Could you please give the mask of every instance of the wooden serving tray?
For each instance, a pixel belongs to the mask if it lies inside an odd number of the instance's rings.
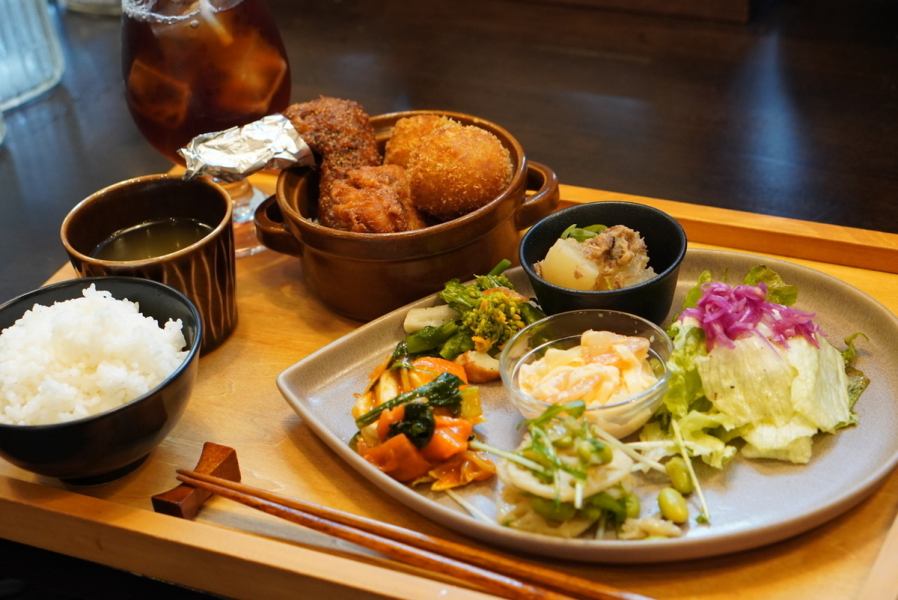
[[[239,325],[230,340],[201,360],[199,378],[186,413],[170,435],[138,470],[113,483],[87,488],[67,488],[57,481],[37,477],[0,460],[0,537],[227,596],[246,598],[344,597],[463,598],[485,597],[460,582],[431,580],[353,546],[285,523],[218,497],[210,501],[194,523],[151,512],[150,496],[176,485],[175,468],[194,466],[204,441],[213,441],[237,448],[245,483],[451,539],[459,537],[394,502],[344,464],[289,409],[275,386],[275,377],[286,367],[359,325],[332,313],[305,289],[297,259],[266,252],[237,262]],[[875,559],[898,506],[898,471],[868,499],[846,515],[805,534],[771,546],[724,557],[650,566],[604,566],[538,560],[559,569],[658,598],[845,598],[857,595]],[[650,204],[669,212],[684,224],[693,246],[717,246],[774,253],[835,276],[875,297],[894,312],[898,312],[898,275],[884,271],[898,271],[898,239],[896,235],[763,216],[562,185],[562,198],[570,202],[626,200]],[[254,179],[260,188],[272,190],[274,177],[267,174]],[[74,277],[68,265],[53,276],[52,281]]]

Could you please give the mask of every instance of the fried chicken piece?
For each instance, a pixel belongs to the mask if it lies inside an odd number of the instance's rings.
[[[428,134],[445,127],[452,127],[461,128],[462,124],[442,116],[425,114],[400,119],[395,123],[391,138],[386,142],[384,164],[396,164],[407,168],[410,154],[422,141]]]
[[[349,171],[345,177],[332,182],[329,195],[321,198],[319,202],[319,219],[322,225],[343,230],[364,233],[386,233],[406,231],[426,227],[425,223],[411,201],[408,180],[404,169],[398,165],[363,166]]]
[[[414,204],[419,210],[441,221],[446,221],[480,208],[498,196],[510,184],[513,169],[509,152],[493,134],[476,126],[438,127],[422,138],[420,143],[410,151],[407,168]]]
[[[350,100],[322,96],[316,100],[290,105],[283,113],[291,122],[313,151],[322,156],[337,155],[355,155],[356,159],[368,165],[380,163],[380,155],[377,149],[375,136],[369,117],[360,104]]]
[[[290,105],[283,113],[291,122],[312,150],[321,157],[321,168],[319,189],[322,197],[329,195],[332,183],[345,177],[350,170],[358,167],[380,165],[381,159],[376,142],[375,134],[368,115],[360,105],[354,101],[322,96],[316,100]]]

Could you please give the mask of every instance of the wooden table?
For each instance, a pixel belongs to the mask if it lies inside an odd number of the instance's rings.
[[[471,598],[483,596],[454,582],[430,580],[366,552],[220,499],[212,499],[194,523],[151,512],[149,497],[176,484],[174,469],[194,465],[204,441],[214,441],[237,448],[246,483],[449,538],[458,537],[394,502],[356,474],[328,450],[286,405],[275,386],[275,376],[284,368],[356,327],[357,323],[333,314],[305,289],[298,260],[267,252],[238,261],[239,326],[230,340],[201,361],[199,378],[187,411],[172,433],[137,471],[111,484],[75,490],[0,462],[0,537],[220,594],[244,598],[347,597]],[[658,598],[849,598],[858,592],[879,550],[898,506],[898,473],[893,473],[879,490],[847,514],[808,533],[774,545],[729,556],[671,564],[636,566],[553,564],[557,568]],[[894,311],[898,311],[898,275],[884,271],[898,269],[898,236],[761,216],[562,185],[562,199],[572,202],[624,199],[661,206],[684,223],[693,246],[713,245],[775,252],[835,276],[872,295]],[[74,273],[66,265],[51,280],[70,278]],[[260,177],[256,184],[271,189],[272,177]],[[869,268],[833,264],[835,260]]]

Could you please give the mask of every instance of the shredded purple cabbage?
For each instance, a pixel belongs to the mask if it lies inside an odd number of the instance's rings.
[[[704,331],[708,351],[718,344],[733,348],[733,341],[748,334],[755,333],[785,347],[789,338],[803,336],[817,348],[818,344],[815,333],[820,329],[813,321],[814,314],[766,301],[767,287],[762,281],[757,286],[747,285],[730,286],[720,282],[711,282],[702,286],[703,294],[696,307],[683,310],[679,318],[691,317],[696,319]],[[758,326],[766,325],[765,331],[759,331]]]

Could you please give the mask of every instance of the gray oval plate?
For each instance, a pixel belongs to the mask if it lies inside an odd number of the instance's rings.
[[[801,533],[843,513],[871,493],[898,463],[898,371],[893,359],[898,356],[898,319],[874,299],[833,277],[795,264],[725,251],[690,250],[682,265],[674,307],[705,268],[719,277],[728,272],[733,280],[762,261],[772,266],[789,282],[799,286],[798,307],[815,312],[825,335],[839,347],[844,337],[859,330],[869,335],[858,363],[872,381],[858,403],[859,425],[832,435],[817,435],[811,463],[803,466],[737,457],[724,472],[701,468],[700,475],[713,520],[711,526],[691,525],[683,537],[656,541],[628,541],[581,539],[567,540],[517,531],[475,518],[444,494],[432,494],[424,485],[414,490],[391,479],[346,446],[355,429],[350,413],[355,394],[364,388],[368,374],[394,347],[402,334],[402,322],[409,307],[437,304],[434,295],[379,318],[323,348],[283,371],[276,382],[286,400],[325,443],[361,474],[398,501],[445,526],[481,540],[516,551],[584,561],[616,563],[642,563],[684,559],[722,554],[764,545]],[[500,383],[481,386],[486,421],[476,429],[487,442],[501,448],[516,448],[521,433],[515,427],[522,418],[509,403]],[[462,488],[459,494],[491,518],[496,515],[497,481]],[[518,289],[525,293],[531,289],[520,268],[509,272]],[[644,514],[652,508],[652,490],[646,489]]]

